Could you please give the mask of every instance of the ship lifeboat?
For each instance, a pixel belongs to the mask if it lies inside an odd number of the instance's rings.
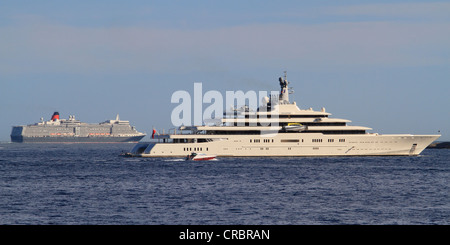
[[[186,157],[186,161],[202,161],[215,160],[216,158],[216,156],[212,155],[208,155],[204,153],[196,153],[194,152],[192,153]]]

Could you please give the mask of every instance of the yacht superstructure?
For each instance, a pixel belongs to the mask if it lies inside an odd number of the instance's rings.
[[[158,142],[144,143],[137,143],[130,153],[134,156],[147,157],[184,157],[192,152],[213,154],[219,157],[226,156],[234,157],[249,156],[267,157],[278,156],[356,156],[379,155],[418,155],[430,144],[441,135],[382,134],[366,132],[372,128],[361,126],[351,126],[346,124],[352,121],[332,117],[323,107],[319,112],[312,109],[301,109],[293,102],[289,102],[289,83],[285,77],[279,78],[281,90],[278,98],[266,98],[264,103],[254,112],[245,107],[221,119],[219,124],[212,125],[182,126],[170,134],[154,135]]]

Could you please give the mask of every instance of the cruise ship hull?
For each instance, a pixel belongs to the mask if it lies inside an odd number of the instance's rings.
[[[258,135],[249,136],[229,135],[221,139],[210,142],[194,143],[141,143],[135,146],[131,152],[134,156],[147,157],[184,157],[192,152],[204,153],[217,155],[219,157],[274,157],[317,156],[410,156],[419,155],[425,148],[439,137],[439,135],[381,135],[375,134],[353,135],[328,135],[303,133],[305,134],[278,134],[273,137],[262,137]]]
[[[11,141],[17,143],[121,143],[125,142],[136,143],[140,141],[145,135],[144,136],[122,137],[33,137],[15,136],[11,136]]]

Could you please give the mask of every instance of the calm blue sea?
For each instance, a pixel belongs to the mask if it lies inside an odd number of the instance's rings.
[[[186,162],[179,159],[125,158],[117,156],[123,151],[129,151],[134,144],[0,144],[0,224],[120,224],[181,225],[224,224],[228,225],[341,224],[450,224],[450,149],[427,149],[419,157],[355,157],[299,158],[221,158],[216,161],[204,162]]]

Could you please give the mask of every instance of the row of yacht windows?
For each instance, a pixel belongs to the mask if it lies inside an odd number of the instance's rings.
[[[190,151],[188,152],[195,151],[203,151],[203,147],[186,147],[182,149],[185,151]],[[208,151],[208,147],[206,147],[205,150]]]
[[[261,139],[250,139],[250,143],[261,143]],[[263,141],[262,139],[263,143],[273,143],[274,141],[274,139],[263,139]]]
[[[299,143],[300,141],[300,139],[281,139],[280,142],[283,143]],[[274,139],[263,139],[262,143],[274,143]],[[311,142],[314,143],[322,143],[323,141],[323,139],[311,139]],[[261,139],[250,139],[249,142],[252,143],[261,143]],[[328,139],[328,142],[331,143],[335,142],[335,139]],[[338,142],[346,142],[346,140],[344,139],[338,139]],[[304,139],[301,139],[301,142],[304,142]]]
[[[323,142],[323,139],[312,139],[312,142],[315,143],[319,143]],[[328,142],[331,143],[335,142],[335,139],[328,139]],[[341,142],[345,142],[345,139],[340,139],[337,141]]]
[[[249,139],[250,144],[251,143],[275,143],[275,139]],[[190,140],[186,139],[174,139],[173,143],[199,143],[206,142],[206,140],[203,140],[195,142],[191,139]],[[304,143],[304,139],[281,139],[280,142],[283,143],[297,143],[301,142]],[[327,139],[328,144],[329,143],[339,142],[341,143],[346,142],[346,139],[342,138],[338,139]],[[312,144],[313,143],[320,143],[324,142],[324,139],[311,139]],[[194,148],[195,151],[199,150],[202,151],[202,147],[198,147]],[[188,151],[192,151],[192,148],[186,148],[183,150]],[[208,150],[208,148],[205,149]]]
[[[307,130],[305,131],[298,132],[292,131],[279,131],[279,133],[320,133],[330,135],[353,134],[364,134],[367,132],[364,130],[348,130],[330,131],[326,130],[320,131],[315,131]],[[220,135],[257,135],[261,134],[260,130],[243,130],[235,131],[219,130],[215,130],[213,131],[207,131],[206,135],[207,134]]]
[[[336,122],[301,122],[302,125],[307,126],[346,126],[346,123]],[[264,126],[270,126],[269,122],[264,125],[259,122],[230,122],[232,126],[259,126],[257,127]],[[280,127],[281,126],[287,125],[287,123],[280,123]]]

